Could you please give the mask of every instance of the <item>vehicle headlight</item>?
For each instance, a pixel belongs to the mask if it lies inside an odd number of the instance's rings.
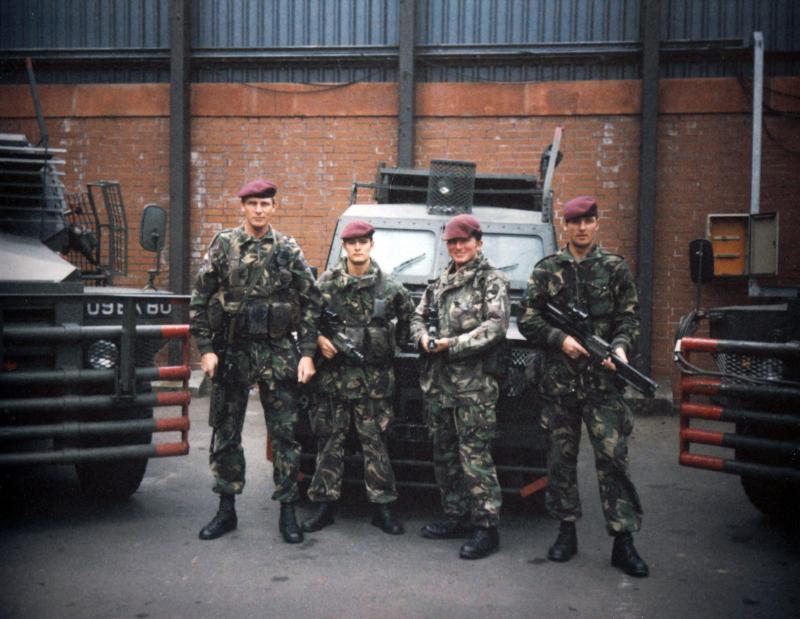
[[[86,359],[87,365],[93,369],[111,369],[117,366],[119,361],[119,350],[116,344],[107,340],[99,340],[92,343],[88,348],[86,352]]]

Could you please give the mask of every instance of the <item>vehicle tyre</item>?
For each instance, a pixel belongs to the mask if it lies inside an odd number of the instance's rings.
[[[144,476],[147,464],[147,458],[130,459],[113,461],[87,462],[75,464],[82,491],[87,495],[101,500],[114,501],[124,500],[131,496],[138,488]]]
[[[783,522],[796,522],[800,514],[800,485],[778,480],[768,480],[750,477],[742,477],[741,482],[748,499],[758,510],[772,520]]]
[[[755,508],[768,517],[776,521],[796,521],[800,516],[800,484],[780,479],[767,479],[759,477],[741,476],[741,483],[748,498]],[[736,459],[743,462],[750,462],[768,465],[787,466],[787,463],[774,456],[767,455],[744,449],[736,449]],[[788,438],[775,430],[769,431],[752,423],[740,422],[736,424],[736,434],[744,436],[753,436],[763,438],[784,439]]]
[[[88,496],[107,501],[119,501],[127,499],[139,488],[147,467],[148,457],[117,460],[89,461],[76,463],[76,468],[82,492]],[[146,445],[152,443],[152,434],[148,433],[92,437],[80,441],[80,448],[90,448],[126,445]],[[154,414],[153,408],[139,408],[131,411],[124,419],[152,419]],[[91,420],[107,420],[119,414],[112,415],[104,412],[99,414],[93,414]],[[137,392],[150,392],[150,384],[139,385]]]

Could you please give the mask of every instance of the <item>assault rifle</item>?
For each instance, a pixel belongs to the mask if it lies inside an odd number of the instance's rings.
[[[577,340],[589,353],[592,360],[600,364],[604,359],[610,358],[616,367],[616,375],[629,385],[647,397],[653,397],[658,386],[656,382],[636,369],[613,352],[611,344],[591,332],[587,325],[589,314],[572,306],[568,306],[565,312],[550,303],[546,303],[545,317],[552,325],[560,329]]]
[[[209,457],[213,456],[216,428],[223,419],[227,402],[226,391],[226,380],[232,374],[233,366],[231,351],[236,321],[232,318],[228,318],[224,323],[222,331],[216,338],[211,338],[215,343],[215,351],[218,357],[218,364],[212,382],[209,411],[209,425],[212,429]]]
[[[345,358],[355,362],[360,365],[364,363],[364,356],[358,349],[350,337],[345,334],[341,320],[337,314],[328,308],[323,308],[322,311],[319,324],[321,334],[330,340],[337,349],[342,353]]]

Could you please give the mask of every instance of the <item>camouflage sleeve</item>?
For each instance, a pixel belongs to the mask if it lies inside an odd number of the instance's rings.
[[[550,297],[547,286],[549,270],[541,263],[536,265],[528,281],[525,305],[526,309],[518,323],[518,327],[523,336],[536,346],[560,349],[566,334],[561,330],[550,325],[545,317],[544,308]]]
[[[635,283],[625,260],[620,260],[613,271],[611,284],[614,296],[614,313],[612,322],[611,343],[613,349],[620,345],[629,356],[636,347],[640,336],[640,323],[638,307],[638,295]]]
[[[430,289],[430,285],[423,293],[421,300],[414,310],[410,322],[410,340],[418,345],[423,335],[427,333],[427,328],[425,320],[430,294],[428,291]]]
[[[508,329],[510,316],[509,293],[509,286],[507,278],[500,271],[494,271],[486,280],[483,293],[482,314],[483,320],[477,327],[450,340],[448,355],[451,359],[457,359],[478,353],[504,340]]]
[[[300,316],[298,332],[299,347],[303,356],[313,356],[317,348],[317,325],[321,314],[322,302],[321,292],[306,261],[302,250],[298,244],[293,242],[292,277],[293,284],[300,297]]]
[[[397,291],[393,298],[394,306],[394,310],[397,317],[397,324],[395,334],[395,340],[399,346],[403,346],[409,341],[410,335],[410,326],[415,310],[411,296],[407,289],[401,284],[397,284]]]
[[[221,236],[217,235],[211,242],[202,262],[195,280],[189,305],[189,311],[190,333],[194,336],[200,355],[213,351],[212,342],[212,335],[208,313],[208,308],[211,298],[220,288],[226,267],[227,258],[225,252],[225,246]]]

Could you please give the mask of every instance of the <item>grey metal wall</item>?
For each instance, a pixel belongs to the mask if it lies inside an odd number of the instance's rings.
[[[640,0],[417,0],[417,79],[424,81],[519,81],[628,78],[639,77]],[[294,81],[303,82],[396,81],[399,0],[198,0],[192,3],[194,81]],[[0,0],[0,81],[24,81],[20,58],[32,54],[40,82],[147,82],[168,80],[170,0]],[[745,44],[754,29],[764,31],[769,72],[776,74],[800,73],[800,3],[796,0],[661,0],[662,75],[667,76],[704,76],[740,74],[751,62]]]

